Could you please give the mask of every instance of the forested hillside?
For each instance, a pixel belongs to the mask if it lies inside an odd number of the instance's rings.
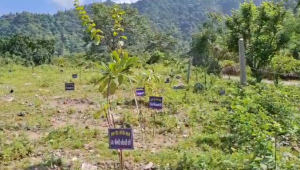
[[[219,12],[229,14],[232,8],[238,8],[240,2],[244,0],[209,0],[211,1],[203,0],[184,0],[184,4],[182,0],[142,0],[129,5],[134,8],[137,8],[139,12],[149,18],[154,31],[161,31],[172,34],[175,38],[182,40],[191,40],[191,34],[197,29],[199,25],[205,21],[209,12]],[[38,14],[33,14],[26,12],[14,14],[10,14],[0,17],[0,36],[7,37],[21,32],[23,35],[32,36],[39,38],[54,38],[56,41],[56,52],[60,55],[85,51],[85,43],[83,39],[84,35],[84,32],[75,12],[72,9],[67,11],[61,11],[54,15]],[[261,3],[262,0],[253,0],[257,4]],[[107,4],[112,4],[112,1],[108,1]],[[87,11],[90,11],[91,7],[90,5]]]

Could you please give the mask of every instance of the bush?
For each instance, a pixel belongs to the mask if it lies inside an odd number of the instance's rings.
[[[156,51],[151,55],[150,59],[145,63],[149,64],[153,64],[157,63],[165,58],[165,54],[159,51]]]

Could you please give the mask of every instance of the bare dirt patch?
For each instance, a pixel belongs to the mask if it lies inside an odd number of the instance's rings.
[[[99,108],[99,105],[96,105],[95,102],[92,101],[88,99],[84,98],[75,99],[69,98],[55,98],[55,100],[49,102],[49,106],[52,108],[56,108],[59,112],[65,112],[69,110],[69,109],[73,109],[78,112],[83,112],[91,110],[95,110],[95,109]]]

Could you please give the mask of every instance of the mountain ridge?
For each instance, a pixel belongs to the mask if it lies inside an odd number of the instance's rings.
[[[157,31],[167,32],[171,30],[175,30],[174,36],[184,41],[190,41],[193,33],[198,30],[199,25],[205,21],[207,13],[212,12],[219,12],[226,14],[231,11],[230,9],[238,7],[239,3],[243,2],[243,0],[213,0],[209,1],[205,0],[185,0],[185,3],[182,3],[182,0],[143,0],[130,4],[120,4],[122,5],[137,8],[141,14],[149,18],[151,22],[157,29]],[[0,37],[7,37],[17,33],[40,38],[53,38],[57,41],[56,46],[56,51],[65,51],[68,53],[76,53],[85,51],[83,37],[84,39],[84,30],[74,10],[66,10],[64,11],[59,11],[55,14],[35,14],[26,12],[4,15],[0,17]],[[255,0],[256,5],[260,3],[264,0]],[[111,0],[104,3],[114,3]],[[91,4],[89,5],[85,5],[85,7],[90,8]]]

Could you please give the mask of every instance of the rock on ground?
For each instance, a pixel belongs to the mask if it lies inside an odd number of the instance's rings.
[[[81,169],[82,170],[97,170],[97,166],[91,164],[85,163],[83,163]]]
[[[154,164],[152,163],[154,162],[149,162],[148,164],[144,166],[143,170],[155,170],[156,168]]]

